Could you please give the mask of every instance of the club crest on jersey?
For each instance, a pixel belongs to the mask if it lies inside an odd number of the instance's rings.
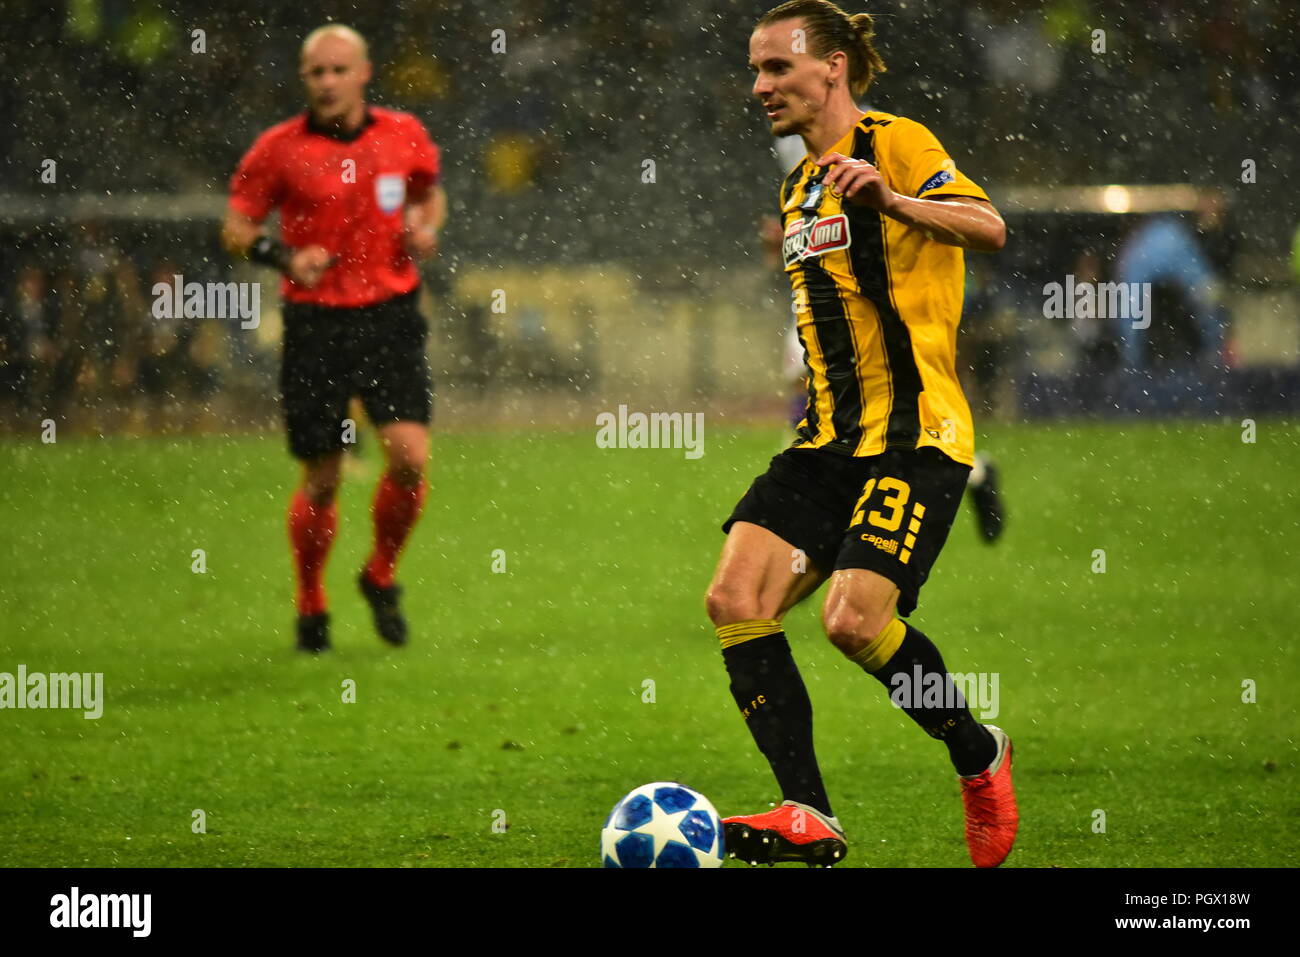
[[[824,183],[820,180],[811,184],[806,198],[799,208],[806,213],[815,213],[819,207],[824,189]]]
[[[406,185],[405,177],[401,174],[380,174],[376,179],[376,200],[379,207],[384,213],[393,213],[402,208],[405,199]]]
[[[816,219],[802,219],[794,222],[785,230],[783,246],[783,257],[786,265],[812,258],[827,252],[850,247],[851,241],[848,219],[844,213]]]

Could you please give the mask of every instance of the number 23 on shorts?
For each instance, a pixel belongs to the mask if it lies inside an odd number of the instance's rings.
[[[894,477],[885,477],[878,480],[874,478],[869,480],[864,487],[864,492],[855,505],[849,527],[860,525],[865,521],[885,532],[897,532],[901,525],[911,493],[909,484]],[[924,505],[917,501],[912,507],[912,514],[899,558],[905,564],[910,557],[910,551],[914,545],[925,510]],[[867,505],[874,492],[888,493],[879,501],[880,508],[866,512]]]

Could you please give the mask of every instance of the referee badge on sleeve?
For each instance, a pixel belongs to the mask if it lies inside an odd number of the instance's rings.
[[[379,174],[376,179],[376,200],[379,207],[384,213],[393,213],[402,208],[405,199],[406,185],[405,175],[400,174]]]

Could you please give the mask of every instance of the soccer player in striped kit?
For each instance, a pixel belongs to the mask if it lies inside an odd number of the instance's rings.
[[[974,511],[980,537],[986,544],[993,544],[1000,539],[1004,526],[1004,510],[1000,479],[1000,469],[986,452],[977,449],[974,454],[974,464],[967,483],[966,495]],[[791,423],[797,428],[805,413],[808,397],[806,368],[804,363],[803,346],[796,327],[792,323],[785,339],[783,371],[792,388],[791,399]],[[802,136],[794,134],[776,138],[774,150],[782,172],[787,175],[797,165],[802,164],[806,151]],[[764,216],[760,236],[773,262],[780,263],[783,240],[783,224],[774,216]]]
[[[919,592],[948,535],[974,461],[972,421],[956,372],[955,347],[964,278],[963,249],[994,252],[1005,244],[1005,225],[981,188],[960,172],[934,135],[916,121],[855,106],[884,65],[875,49],[871,16],[850,16],[828,0],[790,0],[761,17],[750,39],[750,65],[773,135],[800,134],[808,151],[781,186],[782,259],[792,285],[799,337],[807,358],[809,401],[795,441],[751,485],[722,528],[728,535],[705,603],[720,642],[734,700],[782,792],[783,803],[772,811],[726,818],[726,844],[732,855],[754,863],[797,861],[830,867],[848,852],[844,832],[833,812],[814,752],[811,703],[784,633],[782,619],[790,608],[830,581],[822,617],[827,636],[844,655],[889,689],[891,699],[930,736],[944,743],[960,781],[970,858],[979,867],[997,867],[1012,849],[1018,825],[1008,734],[975,721],[933,641],[905,619],[916,610]]]
[[[323,575],[337,525],[336,499],[344,447],[356,427],[347,421],[349,399],[359,396],[380,438],[387,464],[373,498],[374,544],[357,580],[381,638],[393,645],[405,645],[409,634],[394,578],[398,557],[419,517],[427,491],[431,382],[425,347],[427,323],[416,307],[420,281],[414,261],[435,255],[446,210],[438,149],[419,120],[409,114],[366,104],[365,89],[372,72],[365,40],[349,27],[333,24],[314,30],[302,43],[300,67],[309,105],[305,112],[273,126],[258,137],[233,174],[222,238],[227,250],[283,272],[284,338],[280,385],[291,453],[302,462],[302,478],[288,509],[288,527],[297,581],[297,646],[314,654],[330,647],[329,615]],[[281,237],[268,235],[261,224],[278,207]]]

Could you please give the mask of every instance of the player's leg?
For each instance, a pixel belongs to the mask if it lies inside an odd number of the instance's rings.
[[[301,482],[293,494],[288,511],[288,531],[296,579],[298,649],[317,653],[328,648],[330,620],[323,576],[337,528],[337,493],[341,477],[341,465],[349,387],[337,368],[340,352],[339,323],[323,311],[291,304],[285,308],[285,327],[281,374],[281,393],[291,454],[303,464]]]
[[[324,572],[337,528],[337,509],[336,500],[341,471],[342,452],[333,452],[304,460],[302,482],[292,498],[288,514],[288,529],[295,569],[299,648],[305,651],[321,651],[329,647],[329,622],[327,598],[324,586]]]
[[[429,444],[427,427],[420,423],[392,422],[379,427],[378,431],[386,462],[385,470],[377,485],[372,503],[373,541],[371,552],[359,576],[358,585],[371,608],[376,630],[385,641],[396,646],[404,645],[408,639],[408,626],[400,605],[401,588],[394,580],[399,557],[422,512],[428,487],[424,472]]]
[[[300,488],[304,496],[313,506],[329,506],[336,502],[342,476],[342,450],[337,450],[302,461],[302,480]]]
[[[757,478],[723,527],[729,536],[706,601],[720,641],[733,695],[753,738],[770,765],[782,792],[783,804],[769,813],[726,818],[728,845],[734,855],[752,862],[795,860],[828,865],[845,856],[843,833],[833,816],[813,747],[812,707],[781,624],[787,610],[820,587],[834,561],[859,486],[853,461],[848,457],[815,450],[787,450],[773,458],[767,473]]]
[[[991,733],[974,719],[960,690],[955,686],[936,645],[918,629],[894,616],[899,590],[895,584],[872,570],[849,568],[835,571],[822,613],[827,635],[840,651],[883,684],[907,715],[929,735],[944,742],[954,767],[960,775],[974,775],[985,769],[995,756],[996,744]]]
[[[788,610],[819,587],[826,575],[809,564],[794,546],[767,529],[751,523],[738,521],[730,528],[715,575],[706,595],[706,609],[718,635],[733,697],[760,752],[767,758],[785,799],[812,806],[828,815],[832,814],[813,748],[811,703],[788,644],[781,621]]]
[[[375,534],[372,550],[366,564],[366,573],[371,582],[385,588],[392,585],[399,556],[422,511],[428,488],[425,470],[429,449],[428,428],[421,423],[395,422],[380,427],[378,431],[385,458],[385,470],[377,486],[372,508]]]
[[[359,577],[359,586],[371,607],[376,629],[383,639],[393,645],[406,644],[409,628],[399,605],[401,589],[394,581],[398,560],[422,512],[428,487],[425,471],[429,453],[429,424],[432,412],[431,381],[425,347],[428,326],[416,308],[414,294],[377,306],[358,328],[359,354],[359,384],[366,411],[377,430],[386,466],[376,488],[372,506],[374,536],[372,549]]]
[[[972,316],[976,321],[962,321],[959,330],[960,337],[958,370],[962,389],[972,400],[971,405],[985,413],[994,414],[995,394],[1003,365],[1004,343],[997,329],[994,313],[984,304]],[[985,543],[992,544],[1000,538],[1005,523],[1000,481],[1000,472],[993,460],[985,453],[977,451],[967,482],[966,491],[976,518],[978,532]],[[988,277],[983,275],[978,281],[980,285],[987,283]]]
[[[976,452],[975,464],[971,471],[966,490],[976,514],[979,531],[984,541],[991,544],[998,540],[1003,530],[1004,521],[999,468],[986,454]]]
[[[929,735],[943,742],[962,781],[967,813],[967,836],[973,861],[980,866],[995,866],[1009,853],[1018,821],[1010,780],[1009,741],[1001,730],[986,728],[975,720],[934,643],[916,627],[895,616],[898,610],[909,616],[915,609],[920,590],[947,537],[965,485],[966,469],[932,449],[889,453],[879,457],[879,467],[865,485],[839,555],[822,612],[827,635],[840,651],[883,684],[894,702]]]
[[[715,626],[725,626],[756,619],[780,621],[789,610],[817,589],[827,576],[810,564],[802,551],[767,529],[749,522],[737,521],[731,526],[713,579],[706,594],[706,609]]]
[[[732,524],[714,578],[706,596],[706,608],[718,634],[733,696],[760,751],[768,761],[782,794],[782,806],[762,814],[726,818],[729,853],[752,863],[774,863],[781,860],[829,864],[844,857],[843,834],[831,811],[814,751],[811,702],[780,622],[790,608],[818,589],[826,574],[808,562],[802,551],[769,530],[750,522]]]
[[[730,529],[714,578],[706,595],[706,609],[720,641],[734,699],[761,753],[768,759],[784,798],[816,807],[828,816],[831,812],[813,749],[811,702],[792,655],[781,622],[787,611],[819,586],[826,575],[810,565],[793,545],[766,529],[748,522],[736,522]]]

